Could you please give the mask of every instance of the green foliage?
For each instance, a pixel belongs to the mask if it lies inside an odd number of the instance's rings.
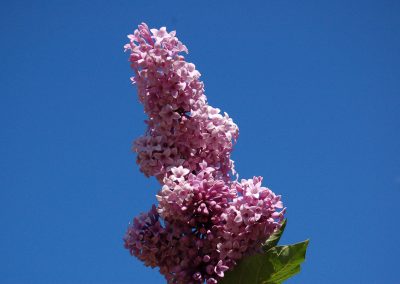
[[[286,227],[287,221],[285,218],[281,225],[280,229],[275,231],[267,240],[263,245],[263,249],[265,253],[266,252],[273,247],[277,245]]]
[[[301,263],[305,260],[306,251],[309,241],[308,240],[295,244],[282,246],[278,246],[274,247],[267,252],[268,259],[273,265],[273,270],[269,277],[261,282],[257,283],[270,284],[274,284],[281,283],[296,274],[300,272],[301,266],[300,268]]]
[[[300,272],[300,265],[305,260],[306,250],[309,242],[308,240],[298,243],[290,245],[276,246],[286,226],[286,219],[279,230],[276,232],[267,240],[263,246],[264,252],[255,254],[242,259],[234,269],[226,273],[224,278],[219,282],[222,284],[279,284],[296,274]]]

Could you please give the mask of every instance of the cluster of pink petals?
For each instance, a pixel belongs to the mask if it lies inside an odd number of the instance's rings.
[[[135,141],[133,150],[138,153],[137,160],[142,172],[147,176],[156,176],[160,182],[172,167],[183,166],[193,171],[199,170],[198,164],[203,160],[216,169],[225,178],[229,176],[229,171],[233,170],[233,163],[230,159],[233,143],[238,135],[238,127],[226,113],[221,114],[219,109],[211,107],[208,103],[205,95],[203,82],[199,80],[200,74],[195,68],[194,64],[186,62],[180,52],[187,52],[187,48],[175,37],[175,32],[168,33],[165,28],[148,30],[147,24],[142,23],[133,35],[128,35],[130,42],[124,48],[130,51],[130,61],[136,75],[131,80],[137,85],[139,98],[148,116],[146,134]]]
[[[262,177],[256,177],[248,180],[232,181],[234,166],[230,156],[233,145],[238,135],[238,127],[226,113],[222,115],[219,110],[208,105],[200,75],[193,64],[186,62],[180,52],[187,52],[187,48],[175,37],[175,32],[168,33],[165,28],[149,30],[143,22],[133,34],[128,36],[130,42],[124,47],[131,52],[130,61],[136,76],[131,80],[137,84],[139,97],[148,116],[146,134],[135,141],[134,148],[141,171],[147,176],[155,176],[163,186],[157,195],[158,206],[153,205],[150,211],[135,218],[124,238],[126,248],[147,266],[158,267],[169,283],[216,283],[224,276],[224,272],[233,268],[242,257],[261,250],[261,245],[280,225],[284,217],[285,210],[279,196],[261,185]]]

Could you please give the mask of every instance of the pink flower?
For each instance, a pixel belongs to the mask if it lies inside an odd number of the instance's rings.
[[[228,181],[229,173],[234,171],[233,164],[229,158],[233,145],[233,141],[237,139],[239,129],[227,115],[222,116],[219,109],[215,109],[208,105],[204,92],[203,82],[199,81],[200,74],[196,69],[194,64],[186,62],[183,56],[177,54],[188,49],[177,39],[175,31],[168,33],[165,27],[158,30],[152,28],[151,33],[146,24],[141,24],[133,34],[128,36],[130,43],[124,47],[131,52],[130,59],[135,76],[131,81],[137,84],[139,100],[144,104],[145,112],[149,115],[148,126],[148,132],[150,136],[163,137],[164,143],[176,146],[176,163],[171,163],[172,160],[160,158],[157,151],[149,147],[133,147],[139,158],[137,160],[142,171],[148,176],[155,175],[161,183],[164,175],[170,170],[171,166],[180,166],[184,160],[184,165],[187,169],[198,171],[200,161],[205,160],[209,166],[220,169],[214,174],[221,174]]]
[[[183,181],[185,176],[190,172],[190,170],[182,167],[183,166],[178,166],[180,167],[175,167],[171,169],[171,171],[173,175],[171,175],[171,179],[174,181]]]
[[[224,266],[222,260],[220,260],[214,270],[217,275],[222,278],[223,276],[224,278],[224,272],[229,269],[229,267],[225,265]]]
[[[181,117],[178,113],[174,111],[171,105],[167,104],[161,109],[160,114],[161,117],[165,123],[170,124],[172,123],[172,120],[177,120]]]
[[[162,186],[156,196],[158,204],[134,219],[124,238],[124,246],[147,266],[157,267],[169,283],[199,283],[216,284],[243,256],[259,251],[263,242],[280,226],[285,210],[279,196],[261,185],[263,177],[255,177],[239,182],[230,156],[239,133],[238,127],[226,113],[222,114],[220,109],[210,106],[204,93],[204,85],[194,64],[187,62],[181,52],[187,52],[187,48],[178,39],[175,32],[167,32],[165,27],[150,30],[143,22],[134,33],[128,36],[129,42],[124,47],[130,54],[130,60],[135,76],[130,80],[136,84],[139,98],[148,117],[146,121],[147,128],[146,133],[134,142],[133,151],[137,153],[137,162],[142,172],[147,176],[155,176]],[[231,180],[236,174],[236,181]]]

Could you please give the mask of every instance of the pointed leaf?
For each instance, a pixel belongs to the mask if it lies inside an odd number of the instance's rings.
[[[307,240],[300,243],[284,246],[276,246],[269,250],[267,254],[270,255],[269,259],[273,264],[274,268],[274,272],[270,276],[268,280],[263,282],[263,284],[270,284],[281,283],[291,277],[300,272],[300,267],[301,263],[305,260],[306,251],[309,241]]]
[[[263,245],[263,249],[265,252],[269,250],[271,248],[277,245],[285,229],[287,223],[287,219],[284,219],[284,220],[281,225],[281,227],[272,234]]]

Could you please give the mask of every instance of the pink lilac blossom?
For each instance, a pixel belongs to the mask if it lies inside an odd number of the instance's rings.
[[[187,48],[175,37],[175,32],[168,33],[165,28],[149,30],[146,24],[141,24],[134,34],[128,36],[130,42],[125,45],[125,50],[130,50],[130,62],[136,76],[131,80],[137,85],[139,100],[144,105],[144,109],[148,116],[146,123],[148,127],[145,135],[137,139],[132,149],[138,154],[137,159],[141,171],[147,176],[155,176],[161,182],[172,167],[183,166],[191,171],[199,171],[198,165],[203,159],[211,166],[219,170],[215,172],[228,181],[229,171],[233,171],[233,162],[229,159],[233,144],[238,136],[238,127],[226,113],[221,114],[219,109],[209,106],[204,91],[204,85],[200,79],[200,74],[195,68],[194,64],[186,62],[180,52],[188,52]]]
[[[234,164],[230,157],[235,142],[238,137],[238,127],[226,113],[222,114],[220,110],[209,105],[204,94],[204,84],[199,80],[200,74],[192,63],[188,63],[180,53],[189,51],[176,37],[176,32],[167,32],[165,27],[150,30],[143,22],[133,34],[128,36],[130,42],[125,45],[125,50],[130,52],[130,60],[135,76],[130,80],[137,85],[139,99],[148,115],[146,134],[135,141],[133,149],[137,154],[137,162],[142,172],[147,176],[155,176],[162,186],[157,196],[158,206],[154,205],[148,213],[144,213],[134,219],[124,238],[125,247],[147,266],[157,267],[169,283],[217,283],[223,277],[225,272],[233,268],[241,258],[261,250],[262,243],[281,225],[285,211],[279,196],[261,185],[262,177],[239,181],[231,179],[235,175]]]

